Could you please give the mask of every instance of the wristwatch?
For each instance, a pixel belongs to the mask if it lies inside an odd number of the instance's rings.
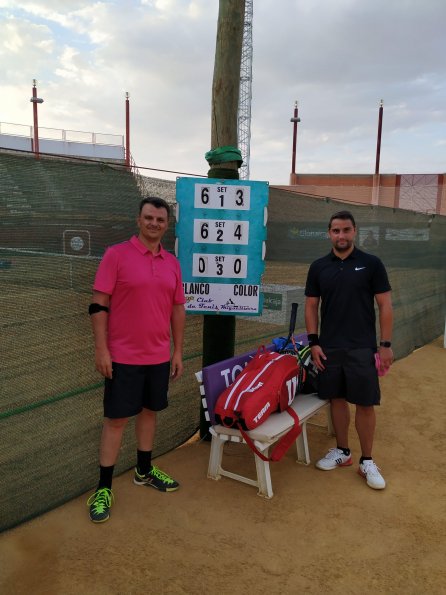
[[[380,345],[381,347],[390,348],[391,346],[391,342],[389,341],[380,341]]]

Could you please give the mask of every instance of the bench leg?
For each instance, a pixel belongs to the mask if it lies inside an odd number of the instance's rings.
[[[272,498],[273,496],[272,484],[270,470],[269,461],[264,461],[259,457],[255,453],[254,455],[257,475],[258,485],[258,495],[267,498]],[[263,454],[268,457],[268,449],[266,449]]]
[[[212,436],[207,477],[218,481],[223,476],[228,477],[258,488],[258,495],[268,498],[272,498],[273,494],[269,463],[268,461],[265,462],[254,454],[257,479],[255,480],[246,477],[223,469],[222,464],[222,460],[224,449],[224,445],[227,440],[222,440],[217,434],[213,434],[211,429]],[[266,449],[265,454],[266,456],[269,449]]]
[[[220,439],[218,435],[212,435],[210,454],[208,469],[208,477],[216,480],[220,479],[220,471],[222,460],[223,453],[224,441]]]
[[[306,422],[301,423],[302,431],[296,441],[297,455],[297,461],[306,465],[310,464],[310,459],[308,443],[307,436],[307,426]]]

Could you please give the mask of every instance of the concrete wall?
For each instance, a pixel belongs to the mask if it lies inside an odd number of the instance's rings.
[[[27,137],[16,136],[3,134],[0,134],[0,147],[6,149],[26,151],[32,151],[32,145],[31,138]]]
[[[41,153],[45,153],[70,156],[104,159],[125,160],[125,150],[123,146],[117,145],[110,145],[95,143],[87,143],[68,141],[62,141],[39,138],[39,149]],[[31,138],[4,134],[0,134],[0,147],[14,150],[33,151],[33,143]]]
[[[400,204],[400,187],[402,175],[398,174],[383,174],[375,176],[371,174],[290,174],[290,186],[279,186],[279,188],[316,196],[328,197],[355,204],[369,204],[395,208],[401,208],[446,215],[446,186],[444,182],[444,174],[425,175],[414,175],[417,181],[414,187],[414,193],[423,192],[423,178],[426,178],[426,194],[432,195],[432,189],[436,195],[435,199],[412,207]],[[435,189],[432,185],[432,178],[435,178]]]

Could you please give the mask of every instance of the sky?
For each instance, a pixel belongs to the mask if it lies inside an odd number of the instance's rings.
[[[296,173],[374,173],[380,99],[384,101],[380,173],[445,173],[446,165],[446,1],[439,0],[254,0],[250,169],[250,180],[266,180],[273,184],[288,184],[292,165],[293,113],[296,99],[299,103],[296,161]],[[0,122],[32,125],[32,80],[37,79],[38,96],[45,100],[39,107],[39,127],[123,135],[125,131],[125,91],[130,94],[131,154],[143,174],[175,180],[176,174],[162,172],[167,170],[206,176],[208,165],[203,155],[211,148],[211,97],[219,1],[215,0],[0,0]]]

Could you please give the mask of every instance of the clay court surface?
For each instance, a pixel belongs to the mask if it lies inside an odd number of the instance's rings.
[[[274,497],[268,501],[257,496],[255,488],[224,478],[217,482],[206,478],[209,443],[194,441],[156,460],[157,464],[178,479],[182,484],[179,492],[166,494],[133,485],[131,471],[114,479],[115,502],[109,522],[94,526],[88,519],[86,501],[88,494],[21,526],[0,535],[0,591],[3,595],[22,594],[44,595],[97,594],[297,594],[351,594],[373,593],[413,595],[446,593],[445,486],[445,420],[446,353],[442,337],[395,363],[389,375],[382,379],[383,404],[379,409],[374,455],[389,485],[384,491],[372,491],[356,473],[356,466],[325,472],[296,464],[293,449],[272,470]],[[230,444],[225,458],[226,466],[235,469],[253,468],[252,455],[242,445]],[[308,428],[312,460],[322,455],[333,442],[321,427]],[[356,457],[359,453],[355,431],[351,431],[351,447]]]

